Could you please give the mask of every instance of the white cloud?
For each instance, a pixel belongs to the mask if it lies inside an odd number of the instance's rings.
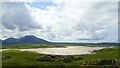
[[[2,0],[2,2],[46,2],[53,1],[55,0]],[[118,2],[120,0],[79,0],[79,2]],[[68,1],[69,2],[71,0],[57,0],[57,2],[60,1],[58,2],[64,1]],[[74,2],[74,1],[73,0],[73,2]]]
[[[27,5],[29,4],[24,4],[24,8],[28,10],[26,11],[30,14],[26,14],[31,18],[28,18],[28,20],[31,19],[33,20],[28,23],[26,23],[22,28],[23,23],[21,24],[17,22],[14,23],[15,26],[16,24],[16,30],[17,28],[20,29],[15,31],[17,31],[15,34],[13,30],[9,30],[11,31],[10,34],[9,31],[3,32],[3,36],[8,37],[7,35],[9,32],[10,35],[11,33],[13,34],[8,36],[16,37],[20,37],[25,35],[32,34],[38,37],[47,39],[53,41],[84,41],[80,39],[90,39],[85,42],[90,42],[90,40],[95,39],[104,42],[104,41],[113,42],[117,42],[118,40],[117,41],[118,31],[117,33],[118,28],[117,27],[118,23],[117,18],[118,14],[117,9],[117,3],[113,2],[79,2],[76,0],[65,1],[63,0],[54,0],[56,1],[52,1],[57,5],[55,6],[49,6],[48,5],[47,10],[42,10],[42,9],[31,6]],[[28,29],[24,29],[24,31],[20,31],[18,30],[23,29],[24,26],[29,28]],[[11,21],[13,17],[9,16],[12,18],[8,18],[8,20],[5,19],[5,21]],[[13,27],[13,22],[9,23],[6,24],[10,26],[12,24]],[[13,15],[14,17],[14,14],[7,13],[6,15]],[[23,16],[21,17],[25,17],[25,15],[24,14],[18,14]],[[16,9],[13,9],[15,14],[16,10]],[[3,29],[5,29],[6,30],[7,30],[6,28],[11,29],[7,27]],[[33,26],[29,26],[30,23]],[[16,21],[20,21],[19,19]],[[22,11],[24,10],[19,10]],[[38,28],[39,27],[41,28]]]

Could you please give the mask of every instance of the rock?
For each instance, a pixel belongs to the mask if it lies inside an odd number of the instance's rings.
[[[69,57],[64,57],[63,62],[67,63],[68,62],[72,61],[73,60]]]
[[[120,60],[110,60],[100,59],[96,59],[98,60],[94,60],[90,62],[90,65],[120,65]]]
[[[54,55],[50,55],[48,56],[54,59],[56,56]]]
[[[77,56],[76,55],[75,60],[80,60],[84,58],[81,56]]]
[[[2,56],[2,59],[11,58],[11,56]]]
[[[83,65],[87,65],[85,61],[83,64]]]
[[[49,56],[40,56],[42,57],[37,57],[37,61],[45,62],[49,62],[54,60]]]

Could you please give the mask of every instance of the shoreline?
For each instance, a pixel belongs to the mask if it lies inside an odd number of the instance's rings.
[[[0,51],[9,50],[14,50],[27,51],[36,52],[41,54],[45,54],[58,55],[80,55],[87,54],[91,54],[92,51],[97,50],[98,50],[106,48],[111,48],[109,47],[95,47],[81,46],[66,46],[66,48],[38,48],[24,49],[1,49]]]

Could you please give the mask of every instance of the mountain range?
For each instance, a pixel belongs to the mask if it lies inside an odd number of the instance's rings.
[[[1,43],[2,41],[2,45],[16,44],[29,44],[27,43],[34,44],[48,44],[52,42],[50,42],[40,38],[38,38],[32,35],[27,35],[29,36],[25,36],[18,39],[14,38],[9,38],[4,40],[0,40]]]
[[[0,45],[9,45],[9,44],[51,44],[52,43],[52,44],[71,44],[72,43],[72,44],[80,44],[80,43],[76,43],[76,42],[49,42],[50,41],[44,40],[45,39],[37,38],[36,36],[33,36],[33,35],[28,35],[17,39],[16,38],[8,38],[4,40],[0,40]],[[97,43],[97,44],[114,44],[114,43],[110,43],[110,42],[101,42],[101,43]],[[82,44],[82,43],[81,44]]]

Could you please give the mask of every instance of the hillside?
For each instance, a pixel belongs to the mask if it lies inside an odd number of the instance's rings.
[[[3,46],[4,45],[17,44],[46,44],[51,43],[47,41],[40,38],[38,38],[32,35],[28,35],[30,36],[25,36],[17,39],[15,38],[9,38],[2,41]]]

